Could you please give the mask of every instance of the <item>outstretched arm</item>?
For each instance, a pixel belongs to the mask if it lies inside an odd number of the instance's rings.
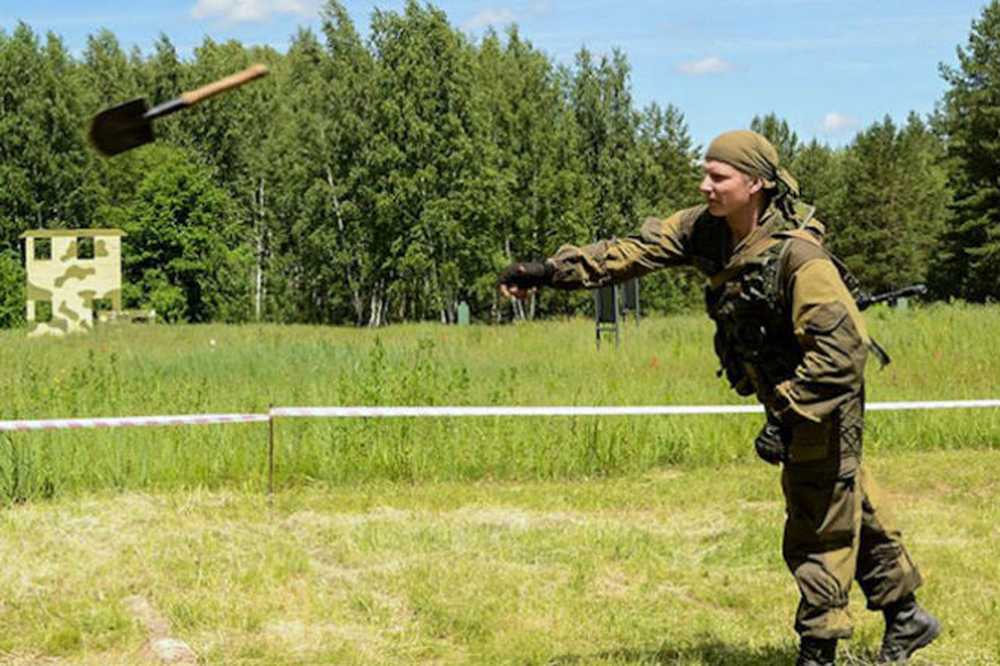
[[[641,276],[659,268],[686,264],[689,260],[689,241],[694,218],[688,211],[682,211],[666,219],[648,218],[638,233],[624,238],[605,240],[585,246],[565,245],[543,262],[514,263],[500,275],[500,289],[506,296],[521,297],[534,287],[547,286],[564,289],[595,288]]]
[[[690,235],[690,224],[686,224],[681,212],[666,219],[648,218],[638,233],[621,239],[604,240],[590,245],[579,247],[568,245],[562,246],[548,261],[553,267],[552,286],[565,289],[596,288],[641,276],[660,268],[685,264],[688,260],[688,239]]]

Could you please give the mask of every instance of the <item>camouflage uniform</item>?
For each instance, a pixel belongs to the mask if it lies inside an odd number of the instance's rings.
[[[922,580],[894,529],[879,508],[873,479],[861,464],[864,409],[864,368],[870,341],[862,318],[837,266],[822,247],[823,226],[812,218],[812,208],[796,202],[793,208],[768,207],[757,229],[733,247],[727,221],[709,214],[706,205],[684,210],[664,220],[649,218],[638,235],[582,247],[564,246],[549,260],[552,286],[564,288],[593,288],[630,279],[667,266],[693,265],[707,276],[706,297],[708,312],[717,324],[716,349],[731,385],[744,396],[754,392],[765,407],[770,421],[779,423],[787,453],[781,480],[787,507],[782,554],[801,591],[795,629],[805,638],[832,639],[849,637],[853,629],[846,608],[852,578],[858,581],[872,609],[882,609],[914,592]]]

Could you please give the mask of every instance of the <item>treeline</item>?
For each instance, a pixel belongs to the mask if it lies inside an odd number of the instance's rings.
[[[468,301],[478,319],[499,320],[513,307],[496,300],[495,275],[509,260],[550,255],[561,244],[629,233],[645,218],[697,203],[702,147],[694,144],[681,111],[667,102],[638,109],[631,96],[629,64],[620,51],[598,56],[581,48],[571,67],[559,66],[516,32],[489,33],[475,43],[451,25],[443,11],[411,0],[401,12],[375,11],[365,40],[338,0],[326,1],[320,35],[304,29],[294,36],[287,52],[207,39],[184,61],[165,35],[147,52],[125,49],[110,31],[92,35],[79,58],[69,53],[58,35],[39,36],[24,23],[0,34],[0,325],[16,325],[23,317],[24,278],[19,235],[31,228],[116,227],[126,230],[124,261],[127,307],[152,307],[170,321],[269,321],[368,324],[427,319],[454,321],[458,302]],[[773,112],[753,117],[749,125],[772,139],[830,230],[830,244],[873,290],[928,280],[937,298],[994,299],[1000,295],[1000,150],[1000,3],[992,2],[975,23],[957,68],[941,70],[950,87],[933,118],[910,117],[900,126],[888,118],[862,131],[844,148],[804,142]],[[87,120],[99,110],[139,96],[159,102],[257,62],[267,63],[273,73],[264,80],[157,123],[157,143],[107,160],[97,157],[85,142]],[[696,302],[698,279],[681,271],[646,277],[642,297],[646,308],[669,310]],[[586,294],[546,293],[514,316],[591,311]]]

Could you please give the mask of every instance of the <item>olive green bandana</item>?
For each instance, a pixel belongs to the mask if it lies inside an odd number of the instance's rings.
[[[778,154],[773,145],[761,135],[748,130],[736,130],[722,134],[712,141],[705,155],[705,160],[722,161],[749,175],[763,180],[767,190],[777,190],[772,200],[783,209],[790,209],[792,201],[799,197],[799,187],[795,178],[785,169],[780,166]]]

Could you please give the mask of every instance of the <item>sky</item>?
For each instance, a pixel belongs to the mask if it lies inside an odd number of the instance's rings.
[[[477,40],[490,25],[500,30],[516,22],[523,37],[560,64],[572,64],[575,53],[583,46],[600,55],[620,48],[632,66],[632,90],[637,106],[672,104],[682,110],[695,142],[705,145],[719,132],[748,126],[753,116],[772,112],[787,120],[800,137],[842,146],[860,130],[888,115],[902,122],[912,110],[923,116],[933,111],[947,87],[939,74],[939,64],[957,65],[956,47],[966,45],[972,22],[982,14],[982,0],[659,0],[437,0],[433,4],[446,12],[452,24]],[[150,51],[158,34],[166,34],[184,57],[207,36],[217,41],[236,39],[248,45],[267,44],[284,52],[299,26],[319,28],[319,0],[0,0],[0,27],[8,33],[22,20],[39,33],[56,32],[76,55],[85,48],[87,36],[102,28],[110,29],[125,46]],[[362,34],[366,34],[373,9],[399,11],[404,0],[342,0]]]

